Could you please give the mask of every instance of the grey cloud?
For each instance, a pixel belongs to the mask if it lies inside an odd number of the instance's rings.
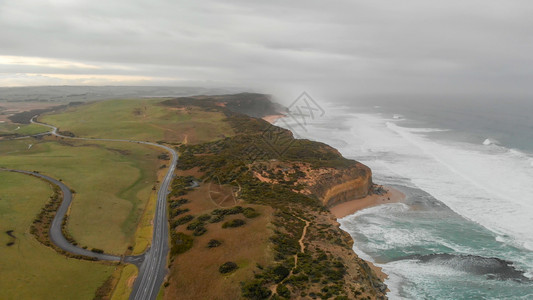
[[[428,93],[441,94],[533,94],[529,83],[532,78],[533,28],[533,3],[526,1],[462,1],[394,0],[356,1],[339,0],[329,1],[200,1],[65,1],[58,0],[38,2],[25,0],[0,1],[0,55],[25,56],[52,58],[99,65],[98,74],[168,77],[251,87],[267,91],[276,90],[294,91],[301,89],[323,93],[358,94]],[[57,70],[35,66],[1,66],[2,79],[16,73],[42,73],[83,74],[83,69]]]

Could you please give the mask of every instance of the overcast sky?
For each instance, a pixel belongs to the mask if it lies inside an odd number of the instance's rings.
[[[266,90],[300,91],[335,90],[344,93],[379,94],[500,94],[533,95],[533,1],[454,0],[326,1],[302,0],[264,1],[246,0],[234,1],[116,0],[112,1],[58,0],[0,0],[0,86],[41,85],[175,85],[239,86]]]

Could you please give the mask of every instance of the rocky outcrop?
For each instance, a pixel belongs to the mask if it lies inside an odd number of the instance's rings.
[[[255,177],[264,182],[273,183],[287,183],[295,177],[299,177],[293,183],[295,190],[308,195],[312,195],[320,199],[323,205],[327,207],[331,207],[340,203],[352,200],[363,198],[375,192],[370,168],[356,161],[350,166],[339,168],[325,167],[315,168],[306,163],[293,163],[289,164],[276,161],[258,163],[254,169],[253,167]],[[305,187],[300,190],[296,190],[297,185]],[[257,167],[261,165],[267,168]]]
[[[318,195],[325,207],[330,207],[340,203],[365,197],[370,194],[373,186],[372,179],[372,172],[368,167],[360,163],[356,163],[355,166],[343,169],[333,169],[330,171],[321,175],[313,186],[308,187],[312,193]]]

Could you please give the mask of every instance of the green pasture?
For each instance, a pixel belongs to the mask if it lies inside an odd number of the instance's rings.
[[[162,151],[153,147],[133,143],[80,141],[47,138],[42,140],[32,139],[5,141],[0,142],[0,167],[37,171],[61,180],[76,192],[69,215],[68,230],[78,243],[83,246],[102,249],[110,253],[123,254],[129,245],[133,246],[135,231],[156,180],[156,174],[160,164],[157,157]]]
[[[0,299],[92,299],[97,288],[112,274],[114,267],[97,263],[67,258],[57,253],[53,249],[46,247],[38,242],[29,231],[32,221],[53,193],[49,184],[39,179],[26,175],[1,171],[0,177]],[[6,234],[8,230],[13,230],[14,239]],[[7,246],[12,241],[13,245]]]
[[[71,132],[81,137],[106,138],[117,138],[150,141],[184,142],[184,140],[190,143],[215,140],[225,136],[233,135],[233,131],[229,125],[221,121],[225,118],[224,114],[217,112],[207,112],[197,108],[179,109],[161,105],[162,99],[130,99],[128,100],[112,100],[95,102],[70,108],[60,113],[40,116],[39,120],[56,126],[61,130]]]

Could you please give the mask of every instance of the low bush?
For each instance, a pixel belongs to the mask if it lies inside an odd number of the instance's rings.
[[[192,248],[194,238],[184,233],[180,232],[172,232],[171,237],[172,244],[171,251],[171,256],[183,253]]]
[[[267,288],[263,286],[263,284],[262,280],[256,280],[258,279],[247,282],[243,285],[241,290],[244,297],[251,299],[267,299],[271,296],[272,292]]]
[[[277,283],[281,282],[284,279],[290,274],[290,270],[282,265],[278,265],[272,270],[273,276],[274,281]]]
[[[226,274],[232,272],[238,268],[237,264],[233,262],[230,261],[223,264],[219,267],[219,272],[223,274]]]
[[[210,248],[214,248],[220,246],[222,244],[221,241],[215,240],[216,239],[211,239],[208,243],[207,247]]]
[[[224,215],[216,215],[210,219],[209,222],[212,223],[217,223],[222,221],[223,219],[224,221]]]
[[[197,218],[196,220],[188,224],[187,229],[190,230],[195,230],[197,228],[202,227],[206,224]]]
[[[196,236],[200,236],[207,232],[207,229],[205,227],[201,226],[194,228],[193,235]]]
[[[186,224],[194,219],[194,216],[190,215],[186,215],[184,216],[179,218],[175,221],[173,222],[173,226],[174,228],[180,225]]]
[[[206,222],[204,221],[209,221],[211,218],[211,216],[207,214],[204,214],[200,216],[197,218],[201,221]]]
[[[286,286],[282,284],[278,284],[276,288],[276,291],[278,295],[284,298],[290,299],[291,295],[290,291]]]
[[[247,223],[244,220],[240,219],[233,219],[235,220],[228,221],[224,223],[223,222],[222,228],[231,228],[243,226],[243,225]]]
[[[244,208],[242,214],[247,218],[254,218],[260,215],[255,209],[248,207],[246,208]]]

